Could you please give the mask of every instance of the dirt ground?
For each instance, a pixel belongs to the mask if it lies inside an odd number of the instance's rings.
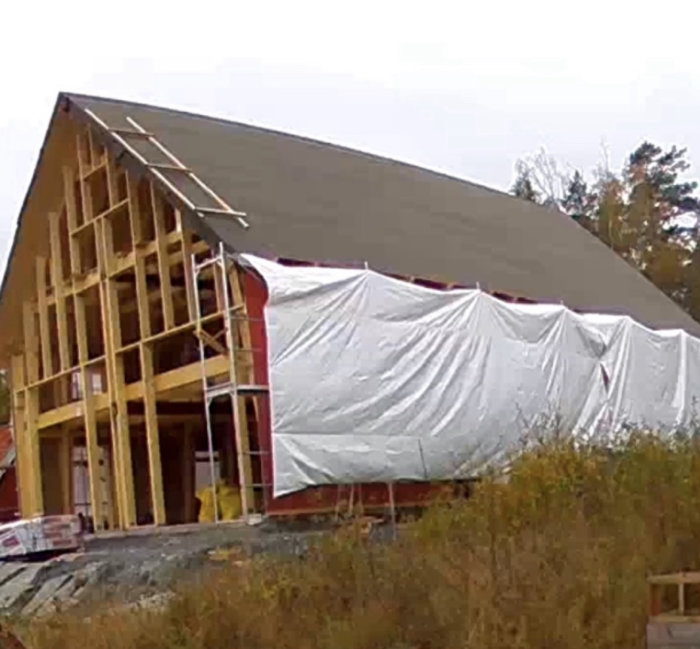
[[[190,578],[195,579],[209,570],[216,570],[223,560],[242,560],[260,553],[288,555],[302,555],[308,548],[309,542],[332,527],[329,522],[295,524],[290,522],[265,521],[254,526],[239,522],[149,529],[126,533],[109,533],[85,539],[83,551],[30,561],[8,561],[0,564],[0,612],[11,615],[37,615],[96,599],[112,598],[125,604],[155,601],[170,589],[175,582]]]

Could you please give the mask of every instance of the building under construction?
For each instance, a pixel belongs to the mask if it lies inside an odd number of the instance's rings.
[[[506,304],[553,303],[580,312],[626,315],[651,328],[674,328],[698,336],[700,326],[651,284],[576,223],[558,213],[467,182],[397,162],[290,135],[211,118],[126,102],[63,94],[58,99],[19,220],[0,298],[0,341],[3,366],[10,372],[21,515],[81,513],[99,530],[196,522],[200,517],[196,493],[214,482],[237,488],[243,515],[303,513],[332,510],[341,498],[362,498],[365,504],[416,503],[430,496],[435,480],[463,475],[432,466],[429,446],[421,446],[420,467],[407,469],[413,460],[397,460],[396,472],[376,468],[377,448],[368,443],[349,465],[333,469],[364,423],[339,403],[332,408],[351,424],[332,438],[351,440],[332,449],[327,471],[322,456],[299,461],[298,447],[279,457],[273,439],[284,426],[279,409],[289,402],[286,384],[302,390],[321,412],[323,388],[333,385],[332,356],[325,355],[329,376],[314,375],[313,365],[291,367],[271,378],[270,322],[265,308],[272,293],[275,267],[318,271],[331,266],[337,271],[313,286],[351,285],[366,268],[421,291],[419,298],[478,288]],[[338,307],[333,301],[309,303],[306,322],[325,313]],[[369,338],[366,346],[353,348],[362,363],[387,341]],[[288,456],[296,463],[284,488],[275,488]],[[382,456],[385,464],[404,452],[403,437]],[[368,384],[358,373],[337,389]],[[305,275],[290,273],[284,281],[306,282]],[[309,358],[317,342],[312,337],[303,353]],[[300,409],[299,420],[312,421],[314,414]],[[308,439],[314,450],[325,443]],[[392,386],[390,371],[381,378]]]

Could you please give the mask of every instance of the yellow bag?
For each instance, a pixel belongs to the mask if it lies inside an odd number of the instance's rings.
[[[220,516],[220,520],[233,520],[239,518],[242,514],[242,504],[239,489],[223,484],[218,487],[218,501]]]
[[[200,501],[200,505],[198,519],[199,523],[206,522],[215,522],[213,490],[210,485],[203,488],[196,493],[196,498]]]
[[[218,502],[218,506],[219,520],[233,520],[239,518],[242,514],[242,506],[239,489],[222,483],[216,484],[216,494]],[[198,519],[199,522],[215,522],[213,489],[210,486],[206,486],[199,491],[196,495],[201,504]]]

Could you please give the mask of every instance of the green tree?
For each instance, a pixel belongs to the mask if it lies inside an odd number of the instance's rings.
[[[696,195],[698,184],[682,177],[690,168],[686,149],[673,146],[666,150],[645,140],[630,155],[619,173],[612,172],[606,164],[597,170],[595,183],[589,185],[579,170],[570,175],[562,173],[556,161],[543,149],[519,162],[517,179],[513,191],[522,196],[530,192],[538,193],[537,200],[556,206],[592,232],[693,315],[700,320],[700,230],[698,223],[700,200]]]
[[[539,202],[540,198],[538,193],[534,187],[531,179],[529,170],[526,168],[519,168],[511,192],[515,196],[535,203]]]
[[[594,231],[595,229],[594,225],[596,213],[597,201],[597,197],[595,192],[589,190],[588,185],[580,171],[576,170],[570,178],[566,187],[566,191],[560,203],[561,209],[575,220],[588,229]]]

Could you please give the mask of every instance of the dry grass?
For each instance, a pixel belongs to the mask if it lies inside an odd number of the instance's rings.
[[[436,507],[392,544],[368,544],[359,536],[328,538],[304,560],[259,559],[242,568],[230,568],[178,596],[161,612],[99,612],[86,620],[68,612],[34,624],[25,636],[32,649],[83,647],[93,649],[371,649],[533,648],[552,649],[642,647],[646,614],[646,576],[650,573],[700,567],[700,443],[688,438],[663,441],[647,434],[617,445],[614,455],[593,446],[578,449],[564,441],[548,441],[530,449],[515,465],[508,485],[486,479],[469,501]]]

